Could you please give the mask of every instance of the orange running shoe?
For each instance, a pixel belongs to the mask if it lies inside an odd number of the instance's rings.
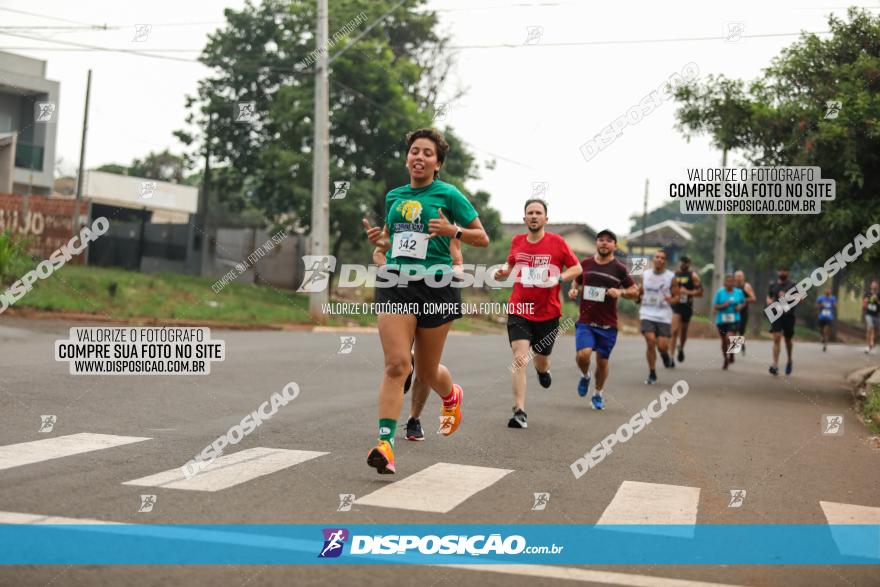
[[[461,406],[463,397],[463,390],[458,384],[453,384],[453,394],[455,394],[455,403],[449,407],[443,406],[440,415],[441,424],[438,433],[447,436],[452,435],[460,425],[462,418]]]
[[[371,467],[376,468],[379,474],[396,474],[393,450],[389,442],[380,439],[376,447],[373,448],[368,455],[367,463]]]

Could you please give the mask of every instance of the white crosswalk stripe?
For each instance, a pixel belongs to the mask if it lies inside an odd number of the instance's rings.
[[[400,481],[395,482],[356,500],[357,504],[428,512],[447,513],[475,494],[491,486],[513,471],[512,470],[446,463],[437,463]]]
[[[0,511],[0,524],[46,524],[50,525],[55,524],[69,524],[73,525],[84,524],[122,524],[117,522],[109,522],[95,519],[85,518],[75,518],[37,514]]]
[[[624,481],[598,521],[598,525],[652,525],[652,528],[634,527],[634,531],[693,537],[696,522],[700,492],[700,488],[692,487],[629,481]],[[656,526],[677,525],[667,530]],[[689,526],[683,529],[682,525]]]
[[[86,433],[69,435],[22,443],[0,446],[0,470],[96,451],[148,440],[152,438]]]
[[[235,486],[327,454],[322,452],[260,447],[256,447],[217,458],[196,475],[187,479],[179,466],[156,474],[124,482],[123,485],[129,485],[213,492]]]
[[[880,554],[880,546],[877,539],[864,541],[855,540],[855,535],[844,528],[840,529],[833,528],[837,525],[880,525],[880,508],[843,503],[820,501],[820,505],[828,523],[831,527],[832,536],[841,554],[855,556],[867,557],[876,559]]]

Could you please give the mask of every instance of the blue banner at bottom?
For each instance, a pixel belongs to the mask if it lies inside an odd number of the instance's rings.
[[[679,565],[880,565],[880,525],[466,525],[214,525],[84,524],[80,525],[0,525],[0,564],[71,565],[173,565],[196,564],[200,565],[406,564]]]

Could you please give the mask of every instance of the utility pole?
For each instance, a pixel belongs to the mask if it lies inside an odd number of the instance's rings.
[[[709,294],[708,299],[712,300],[716,291],[721,288],[726,270],[726,260],[725,256],[726,240],[726,216],[723,212],[717,215],[714,245],[714,267],[712,285],[712,290]],[[722,162],[722,169],[726,168],[727,164],[728,149],[725,147],[723,151]],[[724,187],[724,183],[722,180],[722,194]]]
[[[200,235],[199,239],[200,245],[197,261],[196,275],[201,276],[206,275],[206,264],[209,258],[208,253],[209,241],[210,237],[208,208],[208,195],[210,188],[210,171],[211,143],[213,116],[213,112],[209,112],[205,141],[205,157],[201,190],[199,197],[199,204],[197,212],[195,229]]]
[[[86,141],[88,126],[90,95],[90,91],[92,75],[92,71],[90,68],[88,71],[83,123],[81,142],[81,148],[79,165],[76,186],[76,194],[71,221],[72,230],[72,234],[76,234],[79,228],[77,223],[82,197]]]
[[[329,247],[329,140],[328,51],[328,0],[317,0],[317,16],[316,47],[318,51],[316,63],[313,162],[313,177],[310,254],[314,256],[327,256]],[[312,322],[323,322],[325,318],[322,312],[322,305],[329,301],[329,275],[327,287],[321,291],[309,294],[309,309]]]
[[[642,227],[641,257],[645,257],[645,243],[646,235],[647,215],[648,203],[649,183],[649,179],[646,177],[645,186],[643,206]]]

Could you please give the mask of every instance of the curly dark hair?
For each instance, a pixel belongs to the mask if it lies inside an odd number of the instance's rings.
[[[407,151],[411,148],[413,143],[418,139],[423,138],[429,139],[435,144],[437,157],[438,160],[442,166],[449,151],[450,147],[441,132],[433,128],[422,128],[417,130],[407,133],[406,137]],[[434,171],[435,178],[439,175],[439,171]]]

